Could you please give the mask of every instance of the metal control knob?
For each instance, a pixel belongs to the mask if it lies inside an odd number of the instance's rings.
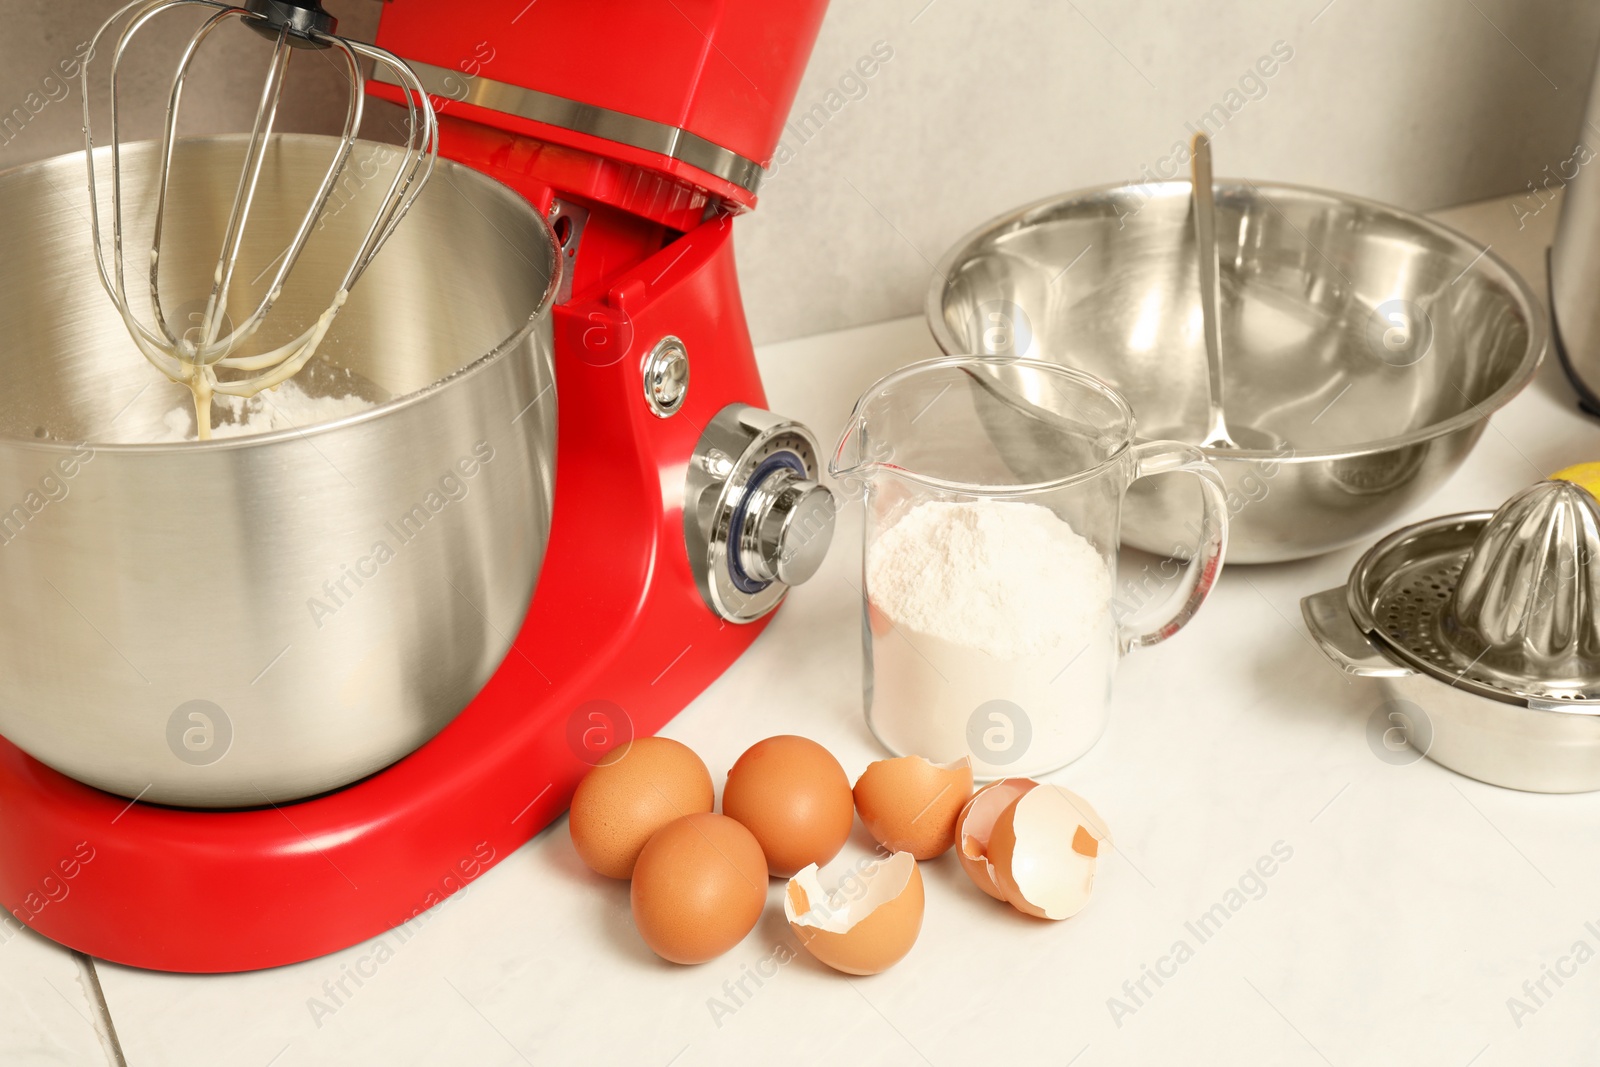
[[[818,444],[805,426],[744,404],[733,404],[718,412],[701,436],[688,470],[684,511],[686,547],[697,584],[706,603],[723,618],[745,623],[764,616],[779,604],[789,588],[815,575],[832,540],[836,509],[832,492],[819,483]]]
[[[739,559],[746,574],[762,581],[779,581],[791,587],[811,579],[824,561],[834,531],[835,503],[829,489],[788,469],[778,469],[750,493],[745,505],[744,536],[739,547]]]

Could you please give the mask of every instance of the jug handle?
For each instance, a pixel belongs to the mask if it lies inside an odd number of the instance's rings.
[[[1134,449],[1134,480],[1158,474],[1181,472],[1191,474],[1199,480],[1203,491],[1201,540],[1190,558],[1185,574],[1189,592],[1180,607],[1166,620],[1138,634],[1124,629],[1120,639],[1124,651],[1152,646],[1170,637],[1190,621],[1210,594],[1222,569],[1227,544],[1229,515],[1224,482],[1218,472],[1199,447],[1172,441],[1157,441],[1138,444]]]

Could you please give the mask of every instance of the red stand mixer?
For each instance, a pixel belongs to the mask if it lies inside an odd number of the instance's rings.
[[[440,153],[509,185],[544,213],[566,258],[554,319],[558,435],[554,511],[545,561],[524,627],[491,682],[442,732],[406,758],[355,784],[303,801],[244,811],[153,806],[97,790],[56,772],[0,739],[0,901],[13,919],[66,946],[125,965],[184,972],[226,972],[283,965],[335,951],[407,922],[470,882],[560,814],[585,769],[614,744],[659,729],[752,643],[787,589],[816,571],[832,531],[833,499],[818,482],[816,442],[805,428],[767,412],[741,305],[733,254],[732,217],[752,207],[820,24],[826,0],[807,0],[773,9],[721,0],[684,0],[605,11],[605,47],[594,47],[600,7],[568,0],[480,0],[443,9],[431,0],[393,0],[385,5],[377,42],[409,63],[439,111]],[[398,87],[373,83],[373,94],[400,100]]]

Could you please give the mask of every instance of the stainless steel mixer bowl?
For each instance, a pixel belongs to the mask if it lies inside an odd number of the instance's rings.
[[[1546,348],[1544,318],[1527,284],[1499,258],[1445,226],[1398,209],[1348,196],[1287,185],[1220,180],[1216,198],[1228,423],[1266,429],[1288,443],[1286,451],[1206,451],[1228,485],[1231,519],[1229,562],[1269,562],[1307,557],[1348,545],[1387,527],[1438,487],[1462,462],[1496,411],[1530,381]],[[1188,182],[1096,188],[1036,203],[987,223],[958,242],[941,260],[925,304],[932,333],[945,352],[1029,356],[1088,370],[1124,393],[1138,414],[1141,436],[1174,436],[1197,444],[1206,430],[1207,380]],[[1180,553],[1195,542],[1196,490],[1182,478],[1141,481],[1125,501],[1124,542],[1162,555]]]
[[[446,161],[352,294],[304,380],[309,391],[336,395],[353,385],[381,406],[307,429],[198,444],[105,443],[147,438],[189,394],[160,376],[137,352],[94,273],[82,155],[70,155],[0,174],[0,553],[0,734],[48,765],[88,784],[142,800],[201,807],[263,805],[316,794],[363,777],[412,752],[448,723],[493,673],[522,622],[541,563],[550,523],[556,418],[549,314],[560,258],[545,222],[523,198],[488,178]],[[359,143],[341,188],[272,315],[278,329],[301,328],[328,304],[398,155],[376,144]],[[243,157],[243,140],[222,137],[179,144],[162,269],[209,277]],[[285,244],[333,150],[327,137],[278,137],[271,146],[246,239],[244,262],[265,265]],[[124,197],[131,206],[148,202],[154,146],[140,143],[123,151]],[[126,223],[130,289],[143,287],[151,219],[132,207]]]

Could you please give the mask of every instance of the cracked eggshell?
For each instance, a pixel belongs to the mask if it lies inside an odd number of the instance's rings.
[[[812,863],[788,881],[784,899],[785,915],[802,946],[825,965],[847,974],[868,975],[879,973],[904,958],[913,946],[921,929],[925,904],[923,881],[914,857],[908,852],[898,852],[885,861],[875,863],[857,879],[847,878],[832,895],[822,889],[817,866]]]
[[[998,817],[988,844],[988,864],[1007,901],[1026,914],[1054,920],[1069,918],[1087,905],[1092,892],[1100,844],[1111,842],[1105,822],[1085,799],[1060,786],[1039,785],[1015,799]]]
[[[955,842],[957,818],[972,794],[973,778],[968,758],[940,766],[918,755],[874,762],[867,767],[852,789],[856,811],[872,838],[891,852],[909,852],[918,862],[935,858],[949,849]]]
[[[987,894],[997,900],[1007,901],[987,859],[991,836],[997,821],[1006,808],[1038,784],[1027,778],[1006,778],[987,784],[969,799],[957,818],[957,852],[962,866],[971,880]]]

